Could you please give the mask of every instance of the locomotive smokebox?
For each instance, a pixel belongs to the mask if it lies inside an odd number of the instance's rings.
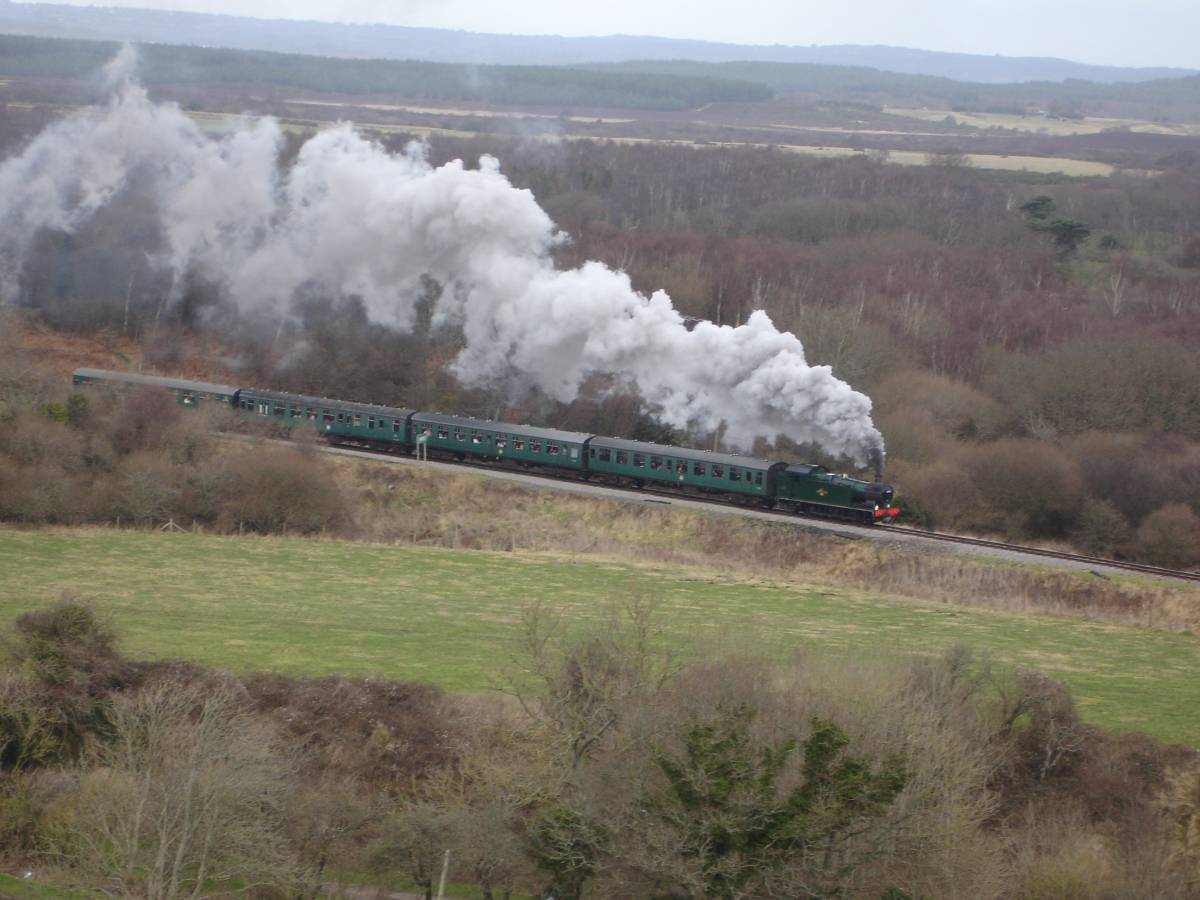
[[[884,462],[885,457],[884,452],[882,447],[873,447],[868,452],[868,460],[874,470],[874,481],[880,484],[883,480]]]

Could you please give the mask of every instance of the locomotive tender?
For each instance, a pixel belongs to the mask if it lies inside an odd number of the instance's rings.
[[[500,464],[508,462],[531,468],[640,487],[652,485],[701,496],[715,496],[742,503],[861,523],[891,523],[899,514],[891,485],[837,475],[818,465],[794,464],[562,430],[257,389],[81,367],[74,372],[75,385],[104,385],[170,390],[182,406],[216,405],[259,420],[314,429],[331,442],[362,447]]]

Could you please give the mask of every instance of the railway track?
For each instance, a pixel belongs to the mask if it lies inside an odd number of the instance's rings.
[[[1177,570],[1137,563],[1056,551],[1002,542],[893,525],[888,527],[896,531],[912,534],[926,539],[964,545],[977,546],[1006,551],[1125,570],[1134,572],[1184,580],[1200,582],[1200,573]]]
[[[871,525],[788,512],[775,511],[773,515],[784,521],[793,520],[816,524],[834,524],[843,528],[908,536],[926,540],[1070,562],[1082,565],[1126,571],[1185,581],[1200,582],[1200,573],[1057,551],[1017,544],[951,534],[899,525]],[[680,500],[752,512],[772,512],[751,506],[702,495],[686,494],[644,486],[640,488],[589,481],[588,484],[642,498],[649,502],[671,503]],[[459,461],[437,458],[431,462],[456,468],[493,473],[512,473],[533,479],[569,483],[581,483],[579,477],[529,470],[499,469],[495,466],[468,460]],[[349,455],[388,460],[412,459],[403,455],[341,444],[332,444],[321,449]]]

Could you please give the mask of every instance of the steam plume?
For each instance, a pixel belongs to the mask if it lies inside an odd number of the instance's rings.
[[[75,230],[135,178],[152,186],[161,211],[162,243],[153,262],[178,277],[194,269],[217,283],[241,309],[287,312],[298,288],[317,289],[331,296],[359,295],[373,319],[401,329],[410,326],[426,275],[446,286],[434,314],[461,324],[467,343],[452,365],[464,383],[537,387],[557,400],[570,401],[590,373],[612,373],[634,386],[663,420],[675,426],[711,429],[727,424],[726,440],[745,447],[757,436],[783,435],[862,460],[883,444],[870,419],[870,400],[833,376],[828,366],[808,366],[801,343],[758,310],[740,327],[701,323],[690,330],[666,293],[639,294],[625,275],[594,261],[567,272],[554,267],[549,253],[563,238],[529,191],[513,188],[490,156],[470,170],[459,160],[432,168],[419,144],[392,155],[343,124],[307,140],[291,168],[280,169],[281,130],[272,119],[244,123],[210,136],[172,104],[153,104],[132,77],[134,54],[124,49],[105,71],[111,93],[105,105],[80,111],[47,128],[23,153],[0,164],[0,295],[12,300],[32,237],[40,229]]]

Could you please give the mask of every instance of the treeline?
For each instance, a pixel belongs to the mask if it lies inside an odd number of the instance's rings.
[[[1029,107],[1079,111],[1090,105],[1111,101],[1169,106],[1178,105],[1193,107],[1200,103],[1200,76],[1111,84],[1075,79],[1051,82],[1024,82],[1000,84],[964,82],[938,76],[897,73],[864,67],[764,62],[712,62],[649,60],[587,65],[591,71],[651,74],[666,77],[702,77],[735,79],[765,85],[778,94],[817,94],[826,99],[904,98],[935,102],[954,110],[973,111],[1022,112]]]
[[[1200,873],[1194,841],[1196,753],[1134,734],[1110,735],[1082,722],[1065,687],[1033,672],[1011,671],[958,647],[939,658],[863,661],[798,655],[784,664],[732,653],[697,659],[680,658],[658,633],[652,600],[616,605],[589,629],[568,629],[552,610],[533,605],[522,615],[517,662],[503,694],[451,697],[427,685],[370,679],[233,676],[182,663],[132,661],[120,653],[117,632],[86,603],[69,599],[20,616],[4,635],[0,672],[0,852],[50,883],[166,900],[212,890],[248,890],[267,898],[338,895],[360,884],[415,888],[430,898],[447,862],[451,883],[493,899],[520,894],[578,900],[587,897],[1014,897],[1145,898],[1187,895]]]
[[[531,66],[481,66],[401,60],[357,60],[255,51],[150,44],[140,46],[139,76],[146,84],[198,84],[209,83],[268,84],[321,92],[385,95],[394,100],[461,101],[574,108],[621,108],[667,110],[690,108],[717,101],[760,101],[770,98],[771,90],[762,84],[704,76],[660,76],[629,72],[596,72],[578,69]],[[85,80],[116,54],[118,44],[0,35],[0,76]]]

